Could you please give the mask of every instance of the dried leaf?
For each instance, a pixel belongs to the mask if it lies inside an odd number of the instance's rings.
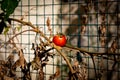
[[[52,30],[50,24],[50,20],[48,16],[46,23],[47,23],[47,26],[50,33],[50,37],[48,38],[51,38]]]
[[[6,80],[13,80],[15,79],[7,76],[4,76],[3,79]]]
[[[81,34],[84,34],[86,31],[86,26],[82,25],[84,26],[81,26]]]
[[[116,49],[117,49],[118,46],[117,41],[118,40],[114,40],[111,46],[111,48]]]
[[[0,65],[5,65],[6,63],[4,60],[0,60]]]
[[[44,80],[44,74],[43,69],[40,69],[39,74],[39,80]]]
[[[48,16],[47,21],[48,22],[46,22],[49,30],[50,28],[50,20]]]
[[[24,68],[26,60],[25,62],[25,60],[22,50],[20,50],[19,55],[20,64],[22,68]]]
[[[31,50],[34,50],[35,48],[34,42],[33,44],[32,42],[32,46]]]
[[[49,80],[52,80],[60,76],[60,68],[58,67],[56,67],[56,71],[55,74],[51,75],[49,78]]]
[[[74,66],[78,66],[79,64],[78,60],[77,62],[76,60],[74,63]]]
[[[100,26],[98,32],[99,30],[99,34],[101,45],[103,48],[105,46],[106,38],[105,37],[106,31],[106,27],[104,26]]]
[[[101,35],[106,33],[106,27],[105,26],[101,26],[100,28],[99,26],[101,33]]]
[[[50,26],[50,20],[48,16],[47,20],[46,24],[47,23],[48,30],[51,32],[52,30]]]
[[[73,75],[76,80],[87,80],[87,70],[85,65],[83,64],[80,65],[77,61],[76,61],[74,65],[73,64],[73,68],[75,72],[74,74],[69,75],[69,77],[70,79]]]
[[[87,24],[88,20],[87,15],[83,15],[82,18],[82,24],[85,25]]]
[[[34,70],[38,70],[41,66],[40,65],[40,61],[39,57],[35,57],[35,58],[31,63],[32,69]]]
[[[4,66],[1,65],[0,68],[0,77],[2,77],[7,74],[8,68]]]
[[[11,62],[14,61],[14,55],[12,54],[10,54],[7,59],[9,59],[7,60]]]
[[[118,40],[114,40],[112,44],[111,43],[110,52],[115,53],[116,50],[118,46],[117,41]]]
[[[106,40],[105,37],[100,37],[101,46],[104,47],[105,45]]]
[[[98,31],[100,32],[98,32],[100,39],[99,37],[101,44],[101,46],[104,47],[106,42],[106,37],[105,39],[106,31],[106,27],[105,22],[106,24],[105,19],[105,14],[102,14],[101,21],[101,26],[100,26]]]
[[[13,68],[15,68],[21,66],[21,67],[23,70],[26,64],[25,58],[24,57],[23,52],[24,51],[20,50],[18,56],[19,54],[19,59],[17,60],[13,66]]]

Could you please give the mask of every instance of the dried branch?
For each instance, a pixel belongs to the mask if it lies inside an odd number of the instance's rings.
[[[34,29],[35,29],[34,24],[33,26],[31,22],[25,22],[25,21],[13,18],[9,18],[9,20],[15,21],[23,24],[24,25],[28,25]]]
[[[120,53],[114,53],[102,52],[104,53],[100,52],[94,52],[88,51],[82,48],[75,47],[71,45],[65,45],[66,48],[70,48],[71,49],[80,51],[82,53],[86,53],[90,55],[96,56],[101,55],[120,55]]]

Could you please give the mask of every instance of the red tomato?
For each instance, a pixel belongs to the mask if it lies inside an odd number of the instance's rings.
[[[52,40],[54,44],[57,44],[55,45],[63,47],[66,43],[67,39],[66,41],[66,36],[64,35],[56,35],[52,38],[54,39]]]

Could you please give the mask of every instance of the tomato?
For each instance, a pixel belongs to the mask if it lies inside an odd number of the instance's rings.
[[[52,38],[54,39],[52,40],[55,45],[60,46],[62,47],[66,44],[67,40],[65,35],[56,35]]]

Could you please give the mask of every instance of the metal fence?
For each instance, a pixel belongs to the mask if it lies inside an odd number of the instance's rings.
[[[5,69],[5,68],[1,66],[3,60],[9,60],[10,55],[14,55],[14,59],[12,68],[16,66],[16,71],[12,73],[11,69],[7,69],[8,71],[1,79],[11,79],[9,80],[17,79],[30,80],[28,79],[35,80],[42,80],[40,79],[51,80],[55,79],[58,80],[119,80],[120,70],[120,65],[119,63],[120,59],[119,54],[120,56],[120,29],[119,25],[120,17],[120,4],[119,0],[21,0],[18,6],[10,17],[18,20],[13,20],[10,26],[12,26],[6,34],[6,28],[0,36],[1,45],[0,50],[1,59],[0,68],[0,78],[3,74],[1,69]],[[72,73],[70,67],[66,62],[63,56],[59,55],[57,51],[49,48],[51,46],[45,46],[46,41],[45,36],[51,40],[53,36],[58,33],[62,33],[66,35],[67,39],[67,46],[61,47],[57,47],[61,52],[66,55],[66,57],[69,61],[75,73]],[[30,73],[25,72],[26,69],[22,68],[18,65],[14,65],[14,63],[16,64],[17,60],[20,60],[21,54],[17,52],[18,49],[22,49],[23,54],[25,59],[28,66],[30,65]],[[37,50],[38,46],[43,49],[39,52],[43,52],[45,54],[39,55],[41,61],[37,65],[35,56],[38,54],[34,52]],[[31,24],[39,29],[43,33],[44,37],[38,32],[32,32],[30,26]],[[26,23],[19,22],[22,21],[28,22],[29,25]],[[42,69],[38,66],[45,66]],[[20,33],[24,31],[24,33]],[[44,78],[41,77],[44,76]]]

